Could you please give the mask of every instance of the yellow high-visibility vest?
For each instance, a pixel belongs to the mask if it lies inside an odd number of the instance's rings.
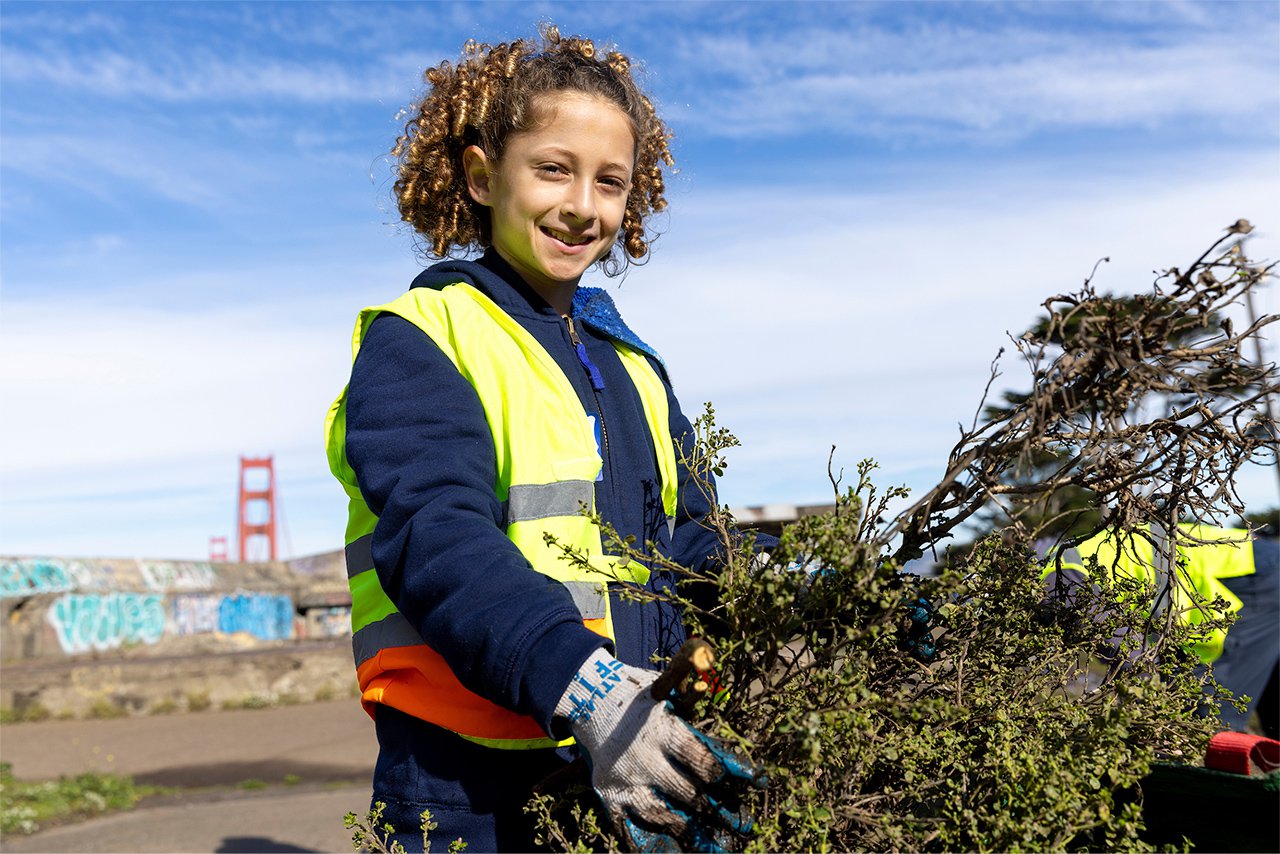
[[[373,318],[384,312],[403,317],[427,334],[474,387],[483,406],[496,453],[495,495],[505,510],[505,532],[536,571],[563,584],[579,608],[586,627],[613,639],[607,581],[647,583],[650,571],[642,565],[604,554],[600,529],[580,511],[594,506],[594,484],[603,467],[592,424],[567,376],[531,334],[470,283],[459,282],[439,288],[414,288],[392,302],[360,311],[353,336],[353,363]],[[388,705],[448,729],[472,741],[500,749],[532,749],[567,744],[550,739],[533,718],[505,709],[465,688],[440,655],[428,646],[383,590],[371,557],[371,541],[377,518],[366,504],[345,452],[347,391],[345,387],[328,412],[325,428],[328,463],[350,499],[345,552],[352,603],[352,644],[363,706],[372,716],[378,704]],[[615,340],[614,346],[641,399],[657,456],[663,506],[671,527],[676,513],[677,469],[665,385],[643,354]],[[566,559],[566,546],[585,559],[586,565]],[[550,534],[559,546],[546,542]]]
[[[1088,558],[1095,557],[1098,568],[1112,572],[1115,577],[1141,580],[1151,589],[1153,598],[1149,605],[1153,611],[1173,607],[1182,621],[1195,627],[1210,617],[1199,605],[1221,597],[1227,604],[1227,612],[1234,615],[1243,606],[1241,601],[1221,580],[1254,573],[1253,549],[1248,530],[1183,524],[1176,552],[1168,547],[1170,539],[1160,525],[1141,526],[1148,536],[1136,534],[1117,539],[1112,532],[1102,532],[1075,547],[1063,551],[1061,564],[1064,569],[1073,569],[1088,575]],[[1191,648],[1204,662],[1211,663],[1221,655],[1226,634],[1222,628],[1204,631]],[[1166,586],[1172,589],[1172,602],[1163,597]],[[1177,573],[1180,583],[1167,584],[1173,573]],[[1056,570],[1056,563],[1050,560],[1045,574]],[[1183,536],[1206,541],[1202,544],[1187,541]]]

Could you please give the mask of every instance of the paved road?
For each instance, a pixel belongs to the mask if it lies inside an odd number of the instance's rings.
[[[342,826],[342,816],[350,810],[362,814],[369,800],[369,787],[363,784],[332,789],[314,788],[295,789],[279,787],[253,794],[238,792],[150,805],[145,803],[128,813],[117,813],[78,824],[48,829],[27,837],[6,836],[0,842],[0,850],[7,852],[227,852],[351,852],[350,834]]]
[[[376,745],[372,725],[355,700],[349,699],[272,709],[224,711],[92,721],[47,722],[6,726],[0,733],[0,759],[11,763],[18,779],[38,780],[87,771],[132,775],[136,782],[183,788],[181,795],[145,802],[133,811],[42,831],[27,837],[7,835],[0,842],[0,850],[16,852],[255,852],[350,851],[350,838],[341,821],[348,810],[362,814],[367,807]],[[248,791],[237,787],[248,779],[266,783],[268,788]],[[299,781],[285,786],[286,775]]]

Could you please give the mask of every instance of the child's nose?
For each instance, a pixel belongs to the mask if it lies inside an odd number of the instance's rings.
[[[568,215],[579,221],[589,221],[594,219],[596,215],[594,188],[592,182],[578,181],[571,186],[562,206],[563,211]]]

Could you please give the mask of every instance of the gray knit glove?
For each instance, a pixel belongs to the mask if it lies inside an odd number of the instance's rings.
[[[583,664],[557,705],[554,714],[565,719],[591,767],[593,785],[622,841],[636,851],[724,851],[731,838],[725,831],[740,834],[750,831],[752,820],[723,806],[715,795],[727,786],[763,785],[762,774],[715,739],[703,735],[673,713],[670,703],[651,698],[650,687],[659,674],[624,664],[599,649]]]

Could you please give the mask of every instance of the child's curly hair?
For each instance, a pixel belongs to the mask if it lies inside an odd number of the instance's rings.
[[[593,41],[580,37],[563,38],[554,25],[541,28],[541,45],[523,38],[493,46],[468,41],[457,65],[446,61],[424,73],[428,88],[390,153],[396,158],[394,190],[401,216],[426,240],[428,255],[439,259],[491,246],[489,212],[470,197],[461,158],[466,146],[477,145],[493,160],[501,159],[509,135],[533,128],[539,119],[535,98],[546,93],[573,91],[601,97],[618,106],[630,121],[637,144],[631,187],[618,240],[627,257],[619,259],[613,251],[600,263],[606,275],[616,275],[630,259],[644,259],[654,236],[646,233],[645,221],[651,213],[665,209],[663,166],[675,165],[668,144],[671,134],[631,75],[629,58],[613,50],[600,59]]]

